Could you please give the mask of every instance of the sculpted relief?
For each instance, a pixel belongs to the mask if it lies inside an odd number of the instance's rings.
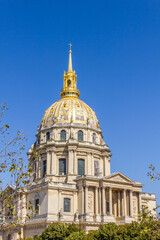
[[[119,182],[126,182],[124,183],[128,182],[129,182],[129,181],[120,175],[117,175],[113,177],[108,180],[111,180]]]
[[[93,188],[89,188],[88,193],[88,212],[90,213],[94,213],[94,189]]]

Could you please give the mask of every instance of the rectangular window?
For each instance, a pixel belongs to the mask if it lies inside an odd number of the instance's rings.
[[[66,159],[59,159],[59,175],[66,175]]]
[[[47,168],[47,161],[45,159],[43,162],[43,177],[45,177]]]
[[[36,212],[39,212],[39,199],[36,199],[35,202],[35,208]]]
[[[84,175],[84,160],[82,159],[78,159],[78,175]]]
[[[64,198],[64,212],[70,212],[70,199],[66,198]]]

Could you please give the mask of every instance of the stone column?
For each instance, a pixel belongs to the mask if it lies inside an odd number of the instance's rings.
[[[62,207],[62,200],[61,197],[62,199],[61,191],[60,189],[59,192],[59,213],[61,211]]]
[[[102,213],[103,215],[106,214],[106,202],[105,189],[106,188],[102,187]]]
[[[118,190],[118,217],[120,217],[120,211],[121,213],[120,204],[120,190]]]
[[[18,193],[17,198],[17,214],[18,218],[21,218],[21,206],[20,193]]]
[[[106,156],[104,156],[104,176],[110,175],[110,162],[108,157]]]
[[[38,160],[38,176],[40,179],[42,175],[41,170],[41,155]]]
[[[133,201],[132,197],[133,193],[132,195],[133,191],[131,189],[129,193],[130,205],[130,217],[134,216],[133,215]]]
[[[56,175],[56,166],[57,168],[56,161],[56,155],[54,149],[51,154],[52,155],[51,158],[51,173],[52,175]]]
[[[73,163],[73,168],[74,174],[77,174],[77,163],[76,154],[76,150],[74,150],[73,155],[73,160],[74,158]]]
[[[36,180],[39,176],[39,168],[37,158],[35,163],[36,165],[36,170],[35,175],[36,173]]]
[[[87,158],[88,168],[87,166],[88,170],[88,173],[85,174],[89,175],[93,175],[90,173],[92,172],[91,163],[92,165],[91,160],[91,154],[89,153],[87,153]]]
[[[68,149],[68,174],[73,174],[73,150]]]
[[[98,189],[99,188],[95,187],[95,214],[98,215]]]
[[[94,175],[94,163],[93,154],[91,154],[91,163],[90,167],[92,170],[91,171],[91,175]]]
[[[110,186],[109,191],[109,215],[112,216],[113,215],[112,204],[112,189]]]
[[[26,194],[23,194],[22,197],[22,221],[25,222],[26,214],[26,209],[27,211],[26,206]]]
[[[124,202],[123,200],[124,205],[123,207],[124,209],[124,211],[123,211],[125,218],[127,213],[126,202],[126,189],[123,189],[123,198]]]
[[[103,213],[102,212],[102,208],[101,199],[101,188],[98,189],[99,197],[99,214]]]
[[[84,210],[85,208],[84,213],[87,214],[88,214],[88,186],[85,186],[85,199]]]
[[[141,192],[138,192],[138,210],[140,213],[141,209]]]
[[[81,208],[82,206],[81,210],[81,214],[84,214],[84,187],[82,185],[81,194]]]
[[[50,171],[51,167],[51,152],[48,151],[47,154],[47,169],[46,174],[49,175],[51,170]]]
[[[113,194],[114,206],[114,216],[117,217],[117,192],[115,190]]]

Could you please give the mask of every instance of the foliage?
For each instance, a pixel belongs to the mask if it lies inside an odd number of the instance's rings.
[[[149,168],[150,170],[147,175],[151,178],[151,181],[160,180],[160,173],[156,171],[155,167],[151,164]]]
[[[90,233],[87,234],[87,240],[94,240],[98,239],[99,235],[99,230],[94,230],[96,231],[92,230],[88,232]]]
[[[72,232],[69,236],[64,239],[66,240],[87,240],[87,235],[82,231],[78,232]]]
[[[68,226],[62,223],[60,223],[56,222],[58,223],[53,223],[46,228],[39,237],[36,238],[36,240],[49,240],[53,239],[58,240],[62,240],[66,238],[69,239],[71,238],[67,238],[70,236],[72,237],[71,239],[82,239],[82,237],[84,234],[84,233],[79,227],[74,224],[69,224]],[[80,238],[77,238],[78,236]],[[76,238],[74,238],[75,236]],[[74,233],[76,234],[73,234]]]
[[[25,141],[27,140],[19,130],[13,137],[10,131],[10,126],[5,121],[5,116],[8,109],[6,104],[0,104],[0,174],[1,172],[0,179],[0,196],[1,210],[0,215],[3,211],[3,216],[5,216],[3,223],[5,225],[6,221],[14,225],[20,220],[16,215],[15,206],[17,200],[18,202],[18,197],[17,192],[22,194],[23,188],[28,182],[28,176],[31,174],[32,170],[29,166],[28,170],[25,164],[24,165],[23,153],[25,149]]]
[[[93,231],[91,231],[87,234],[74,224],[64,225],[66,224],[60,223],[54,223],[48,226],[42,233],[39,237],[36,237],[36,240],[63,240],[61,239],[70,240],[128,240],[132,239],[141,240],[156,240],[160,239],[160,222],[150,218],[150,221],[146,216],[139,222],[133,222],[129,224],[119,225],[114,224],[116,223],[110,223],[102,225],[99,230]]]
[[[69,237],[70,233],[78,232],[82,232],[82,231],[79,226],[75,225],[77,224],[71,223],[73,224],[69,224],[67,227],[67,234]]]

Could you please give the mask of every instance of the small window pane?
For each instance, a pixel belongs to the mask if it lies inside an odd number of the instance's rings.
[[[66,131],[64,130],[62,130],[60,136],[61,141],[66,141]]]
[[[66,198],[64,198],[64,212],[70,212],[70,199]]]
[[[82,159],[78,159],[78,175],[84,175],[84,160]]]
[[[59,162],[59,175],[66,175],[66,159],[60,159]]]
[[[45,161],[47,160],[43,161],[43,177],[45,177],[46,173],[47,165],[47,161]]]
[[[49,141],[50,139],[50,132],[47,132],[46,135],[46,140]]]
[[[78,132],[78,141],[81,141],[79,142],[83,141],[83,133],[80,129]]]

